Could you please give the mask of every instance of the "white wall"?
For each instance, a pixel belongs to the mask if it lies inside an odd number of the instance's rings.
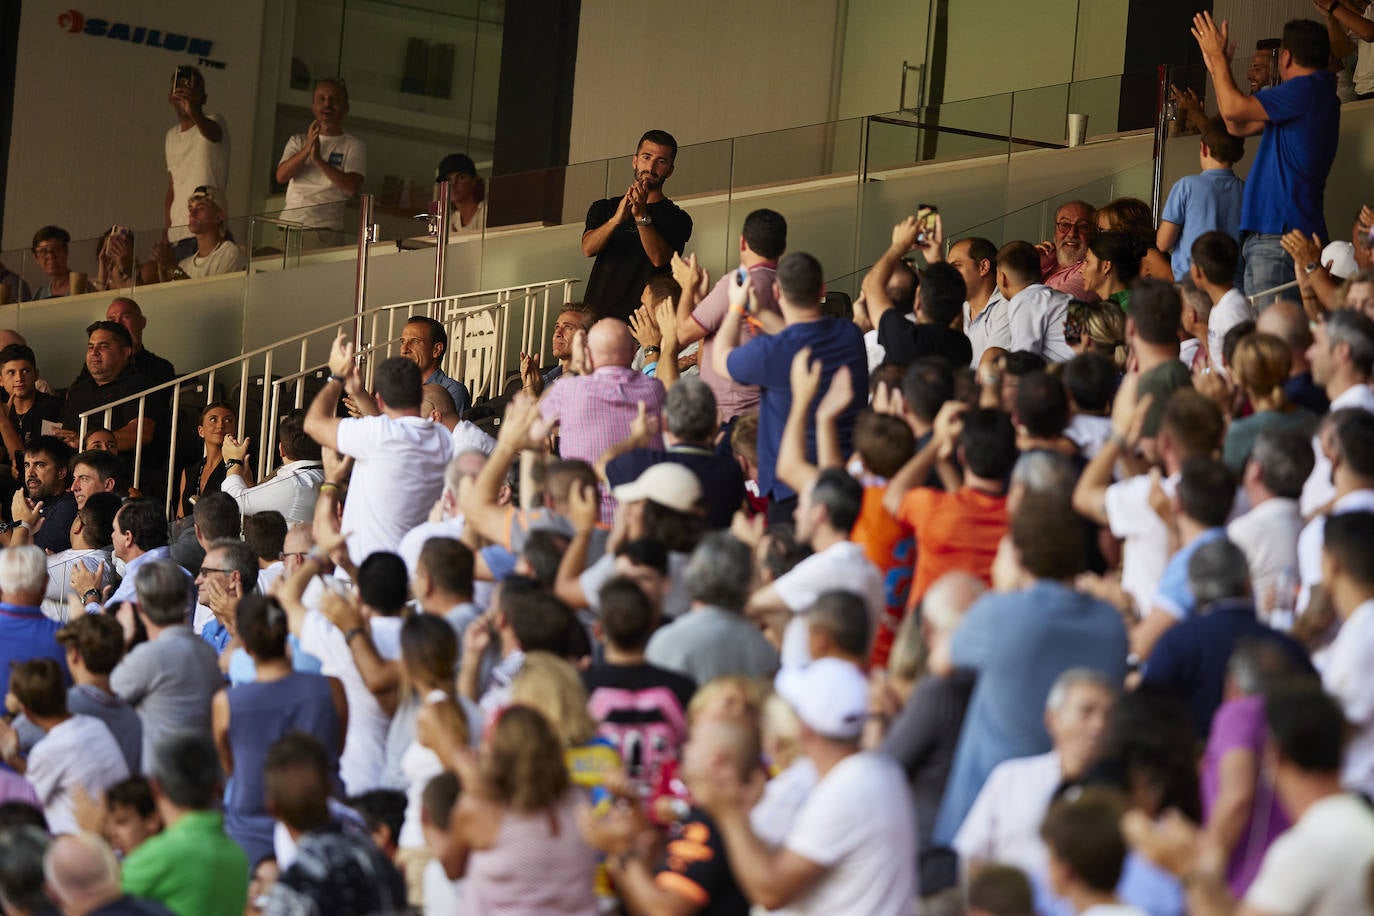
[[[175,66],[198,63],[195,57],[147,45],[68,31],[59,24],[59,16],[70,11],[70,0],[26,0],[22,7],[16,71],[15,100],[1,249],[27,248],[33,232],[49,222],[63,226],[77,239],[96,237],[114,221],[140,230],[163,226],[166,173],[162,139],[176,120],[166,98]],[[210,59],[225,63],[223,70],[205,68],[208,92],[207,110],[223,115],[228,122],[231,145],[229,204],[232,216],[246,213],[264,0],[241,0],[219,4],[184,3],[171,0],[103,0],[79,5],[86,20],[100,19],[212,40]]]
[[[838,10],[837,0],[758,0],[745,4],[732,0],[697,0],[689,4],[656,0],[583,0],[581,5],[569,162],[624,156],[627,162],[641,133],[650,128],[663,128],[685,144],[829,121]]]

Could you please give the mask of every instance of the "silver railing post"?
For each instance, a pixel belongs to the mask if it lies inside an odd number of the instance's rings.
[[[1167,101],[1168,95],[1168,70],[1166,65],[1160,64],[1158,68],[1157,107],[1154,142],[1151,209],[1157,224],[1162,204],[1162,187],[1165,149],[1168,137]]]
[[[369,194],[360,194],[359,225],[355,281],[354,320],[354,333],[353,338],[356,345],[361,339],[363,330],[367,277],[367,266],[369,246],[372,236],[373,196]]]
[[[444,286],[451,217],[451,185],[449,180],[445,179],[438,185],[438,235],[436,241],[436,255],[434,279],[434,300],[430,312],[431,317],[441,321],[442,298],[444,294]]]

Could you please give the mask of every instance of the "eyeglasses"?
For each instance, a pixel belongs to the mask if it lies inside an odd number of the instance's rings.
[[[290,558],[304,559],[309,556],[309,552],[283,552],[279,554],[279,559],[284,561]]]
[[[201,566],[200,570],[201,574],[212,573],[232,574],[235,570],[224,568],[214,568],[206,566]]]
[[[1092,224],[1085,220],[1075,222],[1071,222],[1067,220],[1058,220],[1055,224],[1056,231],[1060,233],[1066,233],[1075,232],[1081,234],[1088,234],[1092,232],[1093,228]]]
[[[67,251],[67,245],[55,245],[53,246],[41,246],[34,249],[34,255],[39,258],[50,257],[54,257]]]

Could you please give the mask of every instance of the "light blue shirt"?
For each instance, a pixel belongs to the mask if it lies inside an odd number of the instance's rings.
[[[1222,231],[1234,238],[1239,238],[1244,191],[1244,181],[1236,176],[1230,168],[1213,168],[1179,179],[1170,191],[1160,219],[1180,226],[1180,234],[1170,258],[1175,281],[1180,282],[1188,275],[1191,265],[1191,247],[1198,237],[1209,231]]]
[[[1228,537],[1224,526],[1206,530],[1187,545],[1178,550],[1169,560],[1159,582],[1153,604],[1181,621],[1190,618],[1196,609],[1196,601],[1188,581],[1188,566],[1194,554],[1205,544]]]
[[[436,368],[429,378],[425,379],[424,384],[437,384],[445,388],[453,399],[457,411],[460,416],[470,407],[470,396],[465,386],[460,382],[450,377],[440,369]]]
[[[103,606],[95,602],[88,603],[85,608],[88,613],[114,612],[121,603],[137,603],[135,584],[136,574],[143,564],[152,560],[171,560],[170,547],[162,546],[148,551],[126,564],[126,569],[123,579],[111,597]],[[183,568],[179,567],[186,576],[188,583],[187,621],[191,620],[195,608],[197,592],[192,575]]]

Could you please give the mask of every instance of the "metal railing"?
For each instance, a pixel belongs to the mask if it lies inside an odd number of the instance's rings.
[[[276,466],[276,424],[285,409],[304,407],[326,378],[328,350],[339,329],[351,334],[355,326],[364,329],[363,339],[358,340],[358,355],[369,388],[377,361],[397,353],[402,328],[411,316],[433,316],[444,325],[450,342],[439,367],[466,386],[474,402],[499,396],[507,368],[518,368],[520,352],[536,352],[549,332],[551,314],[571,299],[574,277],[545,282],[378,306],[248,352],[80,414],[79,438],[82,444],[93,421],[111,429],[115,410],[136,404],[139,427],[151,415],[164,420],[162,402],[170,398],[166,413],[167,427],[155,430],[155,444],[136,439],[133,464],[133,486],[141,488],[144,480],[155,479],[166,485],[164,504],[171,516],[177,472],[188,456],[181,446],[186,423],[194,430],[204,405],[224,398],[218,395],[226,378],[236,382],[229,400],[236,405],[238,437],[248,434],[256,444],[255,473],[263,480]],[[166,467],[145,468],[145,452],[167,448]]]

